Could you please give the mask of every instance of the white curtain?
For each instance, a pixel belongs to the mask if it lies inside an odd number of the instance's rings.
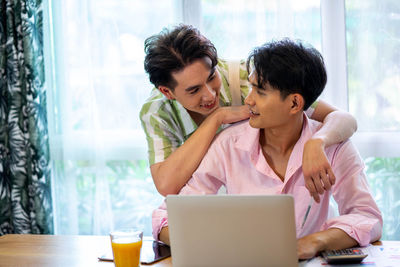
[[[164,14],[171,6],[168,1],[91,1],[69,0],[69,1],[48,1],[49,26],[46,40],[52,44],[47,72],[48,82],[52,84],[48,99],[50,110],[50,135],[53,164],[53,191],[55,204],[56,232],[60,234],[106,234],[114,228],[135,226],[144,228],[147,235],[151,234],[151,210],[161,203],[162,198],[155,190],[147,164],[146,143],[138,117],[140,107],[152,88],[143,70],[143,42],[146,37],[160,31],[162,27],[171,23],[172,17]],[[158,18],[156,22],[147,18]]]

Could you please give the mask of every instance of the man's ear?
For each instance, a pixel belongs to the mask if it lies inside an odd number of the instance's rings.
[[[171,100],[175,99],[174,95],[171,89],[165,86],[158,86],[158,88],[162,94],[166,97],[167,97],[167,99]]]
[[[303,111],[304,103],[305,105],[304,99],[300,94],[297,93],[289,95],[290,99],[291,107],[291,111],[289,111],[293,114],[298,112],[302,112]]]

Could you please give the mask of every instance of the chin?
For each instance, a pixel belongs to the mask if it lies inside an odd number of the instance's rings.
[[[208,115],[215,111],[215,110],[219,108],[219,105],[216,105],[215,107],[209,110],[205,110],[203,109],[202,115]]]
[[[249,121],[249,125],[253,128],[260,128],[256,125],[258,124],[253,121],[252,120],[251,118]]]

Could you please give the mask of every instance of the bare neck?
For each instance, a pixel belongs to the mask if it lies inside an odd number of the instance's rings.
[[[268,129],[261,129],[260,134],[260,145],[262,149],[263,154],[266,160],[271,167],[277,175],[283,182],[286,172],[287,164],[289,160],[291,154],[294,147],[301,135],[303,124],[303,118],[302,113],[300,116],[296,116],[280,127]]]
[[[303,114],[295,117],[287,123],[279,128],[265,129],[261,129],[260,138],[260,143],[263,147],[266,146],[271,148],[282,153],[292,149],[300,137],[301,135],[303,124]]]

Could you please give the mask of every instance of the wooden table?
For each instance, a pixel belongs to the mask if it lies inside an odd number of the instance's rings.
[[[114,266],[112,262],[99,261],[98,257],[103,254],[111,251],[111,246],[109,236],[84,236],[40,235],[20,235],[12,234],[10,235],[0,236],[0,267],[7,266],[27,266],[31,267],[38,266],[44,267],[51,266],[61,267],[82,266],[97,266],[110,267]],[[164,267],[172,267],[171,257],[150,265],[143,265],[141,266]],[[383,242],[375,242],[374,245],[382,245],[390,247],[400,247],[400,241],[385,241]]]
[[[115,265],[111,262],[98,261],[98,257],[103,254],[111,250],[110,240],[108,236],[73,236],[51,235],[23,235],[11,234],[9,235],[0,236],[0,266],[30,266],[28,267],[39,266],[44,267],[49,266],[53,267],[87,266],[96,266],[111,267]],[[172,266],[171,257],[151,265],[143,265],[143,266],[166,267]]]

